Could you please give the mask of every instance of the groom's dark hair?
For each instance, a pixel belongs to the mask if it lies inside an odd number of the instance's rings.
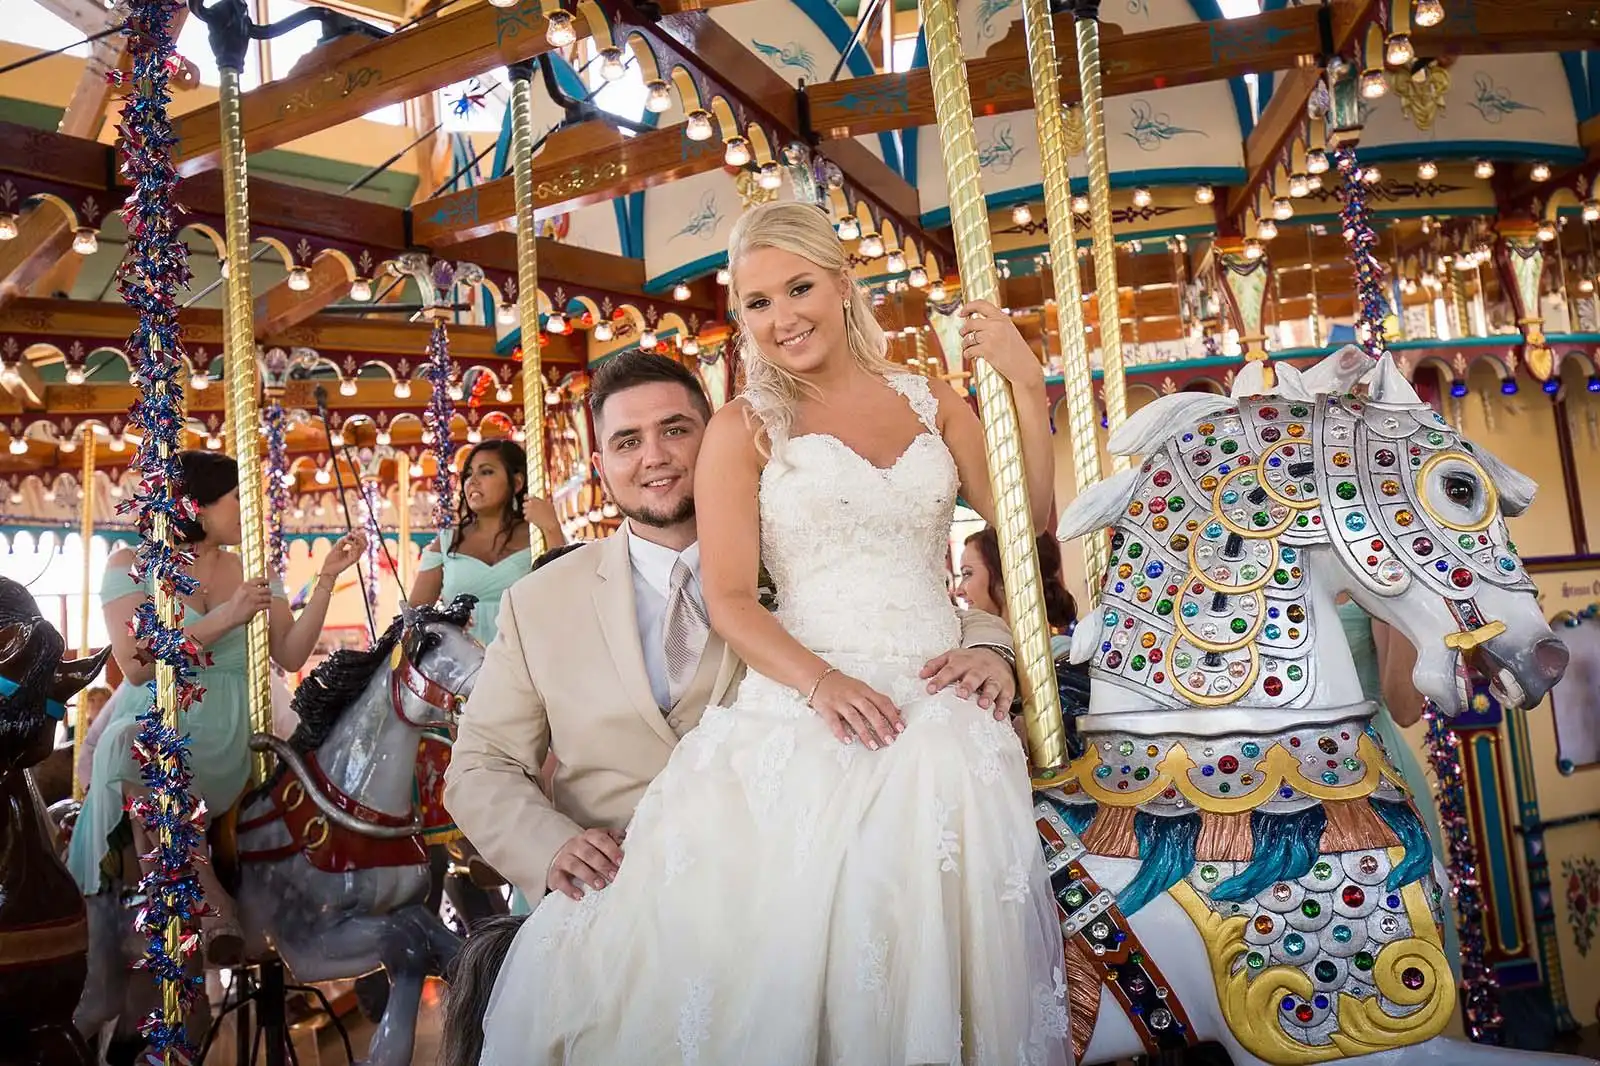
[[[680,384],[689,394],[691,402],[704,421],[709,421],[711,414],[710,404],[703,386],[693,372],[677,360],[661,354],[633,349],[616,355],[596,368],[592,375],[588,397],[591,414],[597,426],[600,422],[604,405],[613,395],[638,386],[660,382]]]

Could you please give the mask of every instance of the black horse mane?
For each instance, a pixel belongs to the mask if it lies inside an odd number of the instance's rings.
[[[345,710],[359,697],[402,639],[407,636],[406,613],[401,613],[370,650],[363,651],[344,649],[336,651],[316,667],[294,692],[291,707],[299,717],[299,723],[288,744],[302,756],[321,746]],[[427,606],[408,610],[416,626],[409,632],[419,635],[428,623],[441,622],[464,628],[471,615],[475,597],[460,596],[444,607]],[[414,648],[408,644],[407,653],[414,658],[427,648],[421,644]]]
[[[18,687],[13,694],[0,698],[0,743],[8,745],[27,742],[45,724],[48,717],[46,702],[49,687],[65,650],[65,642],[54,626],[42,620],[35,601],[25,586],[12,580],[0,578],[0,626],[36,621],[23,674],[17,681]]]

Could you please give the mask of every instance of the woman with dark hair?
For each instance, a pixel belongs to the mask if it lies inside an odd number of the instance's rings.
[[[248,783],[250,718],[246,678],[246,624],[261,611],[270,612],[269,638],[272,661],[291,674],[305,665],[320,635],[337,576],[360,559],[366,540],[359,531],[343,537],[330,550],[306,607],[296,619],[278,582],[245,578],[238,554],[223,549],[241,543],[237,461],[211,452],[185,451],[177,456],[183,484],[175,487],[194,501],[194,517],[177,521],[175,536],[194,555],[189,570],[198,587],[183,599],[182,623],[186,636],[200,651],[195,680],[204,692],[180,719],[189,744],[189,771],[210,817],[228,812]],[[131,624],[138,608],[152,593],[151,582],[134,579],[135,552],[124,546],[110,555],[101,588],[102,606],[115,657],[126,681],[100,714],[108,720],[93,757],[89,788],[70,844],[68,864],[85,896],[102,891],[102,864],[121,850],[111,842],[122,822],[127,799],[144,790],[132,744],[153,698],[154,660],[133,636]],[[215,912],[202,921],[209,958],[218,965],[237,960],[243,946],[229,901],[206,860],[195,864],[207,900]],[[132,826],[140,855],[152,850],[141,825]]]
[[[547,549],[562,546],[566,539],[551,503],[527,492],[525,451],[507,438],[479,442],[468,452],[463,468],[455,529],[441,531],[423,552],[421,567],[408,599],[413,606],[446,602],[465,592],[478,599],[470,633],[487,646],[496,634],[500,597],[507,588],[532,570],[531,525],[540,529]]]
[[[973,609],[993,614],[1009,622],[997,533],[992,527],[986,527],[966,538],[960,564],[956,593]],[[1037,550],[1048,623],[1052,631],[1052,656],[1059,659],[1070,647],[1069,633],[1077,618],[1075,601],[1065,586],[1062,575],[1062,558],[1059,543],[1051,533],[1037,537]]]

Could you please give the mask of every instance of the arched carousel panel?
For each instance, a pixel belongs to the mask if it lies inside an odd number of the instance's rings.
[[[774,193],[759,189],[752,183],[741,184],[721,169],[645,191],[643,227],[643,246],[647,289],[659,289],[709,272],[726,262],[727,245],[734,223],[752,201],[793,197],[792,186],[787,182]]]

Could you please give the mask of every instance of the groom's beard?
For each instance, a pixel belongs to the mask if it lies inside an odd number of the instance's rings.
[[[627,518],[646,526],[657,528],[668,528],[682,524],[696,517],[694,498],[691,493],[669,510],[660,510],[644,507],[632,509],[618,505],[618,509]]]

